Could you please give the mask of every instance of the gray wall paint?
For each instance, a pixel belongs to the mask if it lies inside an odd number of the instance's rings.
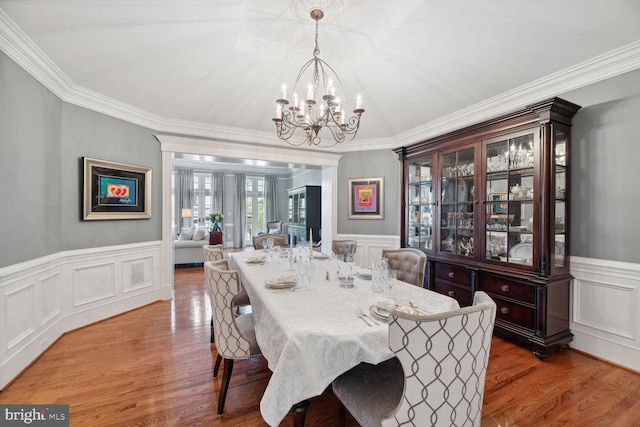
[[[395,153],[390,150],[378,150],[374,151],[346,153],[340,160],[338,170],[337,234],[392,235],[400,235],[400,211],[401,171],[402,165]],[[352,178],[368,178],[371,177],[385,177],[384,188],[385,196],[384,219],[377,220],[348,219],[348,201],[349,189],[348,180]]]
[[[66,250],[149,241],[161,240],[161,159],[160,146],[150,130],[98,113],[64,103],[3,54],[0,54],[0,160],[0,182],[11,183],[10,195],[4,198],[0,210],[0,230],[2,238],[0,248],[0,268]],[[92,221],[81,221],[82,156],[152,167],[152,220]]]
[[[62,218],[60,227],[62,250],[66,250],[161,240],[161,181],[162,171],[160,145],[149,129],[69,104],[64,103],[62,110],[62,184],[67,190],[62,193]],[[81,167],[82,156],[152,168],[152,218],[147,220],[89,221],[81,221],[81,192],[83,175]]]
[[[640,262],[638,215],[640,208],[640,192],[637,179],[633,172],[640,168],[640,69],[602,82],[561,95],[561,97],[582,106],[573,119],[571,165],[571,254],[576,256],[636,263]]]
[[[0,268],[57,252],[61,249],[60,226],[62,193],[70,190],[61,186],[61,161],[60,134],[62,102],[5,55],[0,52],[0,181],[4,189],[0,209]],[[78,188],[74,183],[74,192]]]

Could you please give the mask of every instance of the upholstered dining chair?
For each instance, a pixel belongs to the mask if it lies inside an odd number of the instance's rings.
[[[203,245],[204,261],[215,261],[224,259],[223,245],[221,243],[216,245]]]
[[[383,249],[382,253],[382,257],[388,259],[389,269],[397,271],[397,279],[423,288],[426,266],[426,254],[418,249],[412,248],[402,248],[400,249]]]
[[[349,411],[362,427],[384,427],[404,425],[415,426],[480,426],[485,380],[496,310],[496,305],[486,293],[479,291],[475,293],[474,305],[435,315],[417,315],[404,313],[393,310],[389,322],[389,347],[395,353],[396,357],[376,365],[362,363],[338,377],[332,384],[333,391],[340,401],[339,424],[344,426],[345,408]]]
[[[274,246],[286,247],[287,243],[287,236],[283,235],[269,234],[262,234],[253,236],[253,245],[255,249],[264,249],[264,243],[267,239],[271,238],[274,242]]]
[[[357,241],[353,239],[349,239],[345,240],[332,240],[332,250],[336,255],[340,255],[355,254],[357,249]]]
[[[283,222],[281,221],[270,221],[266,223],[267,229],[267,231],[258,233],[258,235],[267,234],[282,234],[283,228]]]
[[[234,360],[250,358],[261,354],[256,340],[252,313],[247,313],[236,316],[235,311],[235,300],[241,290],[237,270],[229,270],[227,259],[213,262],[205,262],[204,266],[206,279],[214,315],[215,329],[215,339],[217,352],[224,360],[223,376],[218,401],[218,415],[223,413],[226,396],[233,368]],[[214,367],[214,377],[216,372]]]
[[[218,261],[224,259],[223,244],[219,244],[217,245],[203,245],[204,258],[205,262],[208,261]],[[244,289],[240,289],[242,290],[234,300],[236,308],[239,307],[250,305],[249,297]],[[214,331],[214,319],[212,313],[211,322],[211,331],[210,342],[213,343],[215,342]],[[221,360],[220,358],[217,363],[218,368]],[[215,374],[217,377],[217,368]]]

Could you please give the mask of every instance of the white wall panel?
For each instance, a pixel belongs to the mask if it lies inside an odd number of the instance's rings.
[[[336,237],[337,240],[348,239],[353,239],[357,241],[356,263],[359,267],[370,268],[372,260],[375,258],[380,258],[383,249],[394,249],[399,248],[400,242],[399,236],[389,235],[371,235],[349,234],[341,234]]]
[[[162,296],[160,277],[161,241],[70,251],[51,255],[0,269],[0,370],[0,389],[4,387],[56,340],[66,332],[159,300]]]
[[[640,371],[640,265],[636,264],[578,257],[571,257],[571,272],[574,277],[572,288],[572,315],[570,328],[574,336],[572,347],[606,360]]]

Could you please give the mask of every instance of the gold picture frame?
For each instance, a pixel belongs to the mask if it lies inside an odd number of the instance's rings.
[[[377,177],[375,178],[357,178],[349,179],[349,210],[348,219],[384,219],[384,177]]]

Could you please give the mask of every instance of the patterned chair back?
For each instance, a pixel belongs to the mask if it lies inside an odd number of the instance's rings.
[[[271,234],[261,234],[253,236],[253,244],[255,249],[264,249],[264,240],[271,238],[274,242],[274,246],[286,247],[287,243],[287,236],[283,235]]]
[[[282,221],[269,221],[271,222],[267,222],[266,227],[267,225],[267,234],[282,234]]]
[[[236,324],[236,317],[234,311],[234,299],[240,290],[237,270],[228,270],[227,260],[211,262],[205,262],[204,266],[206,279],[214,315],[214,329],[215,341],[218,354],[226,359],[244,359],[252,356],[250,341],[241,334]]]
[[[389,269],[397,270],[397,279],[423,288],[426,266],[426,254],[418,249],[411,248],[393,249],[383,249],[382,253],[382,257],[388,259]]]
[[[352,239],[345,240],[332,240],[332,248],[333,252],[337,255],[342,254],[342,255],[355,254],[357,249],[357,241]]]
[[[222,243],[217,245],[203,245],[204,261],[218,261],[224,259],[223,247]]]
[[[389,346],[401,363],[405,377],[404,394],[394,413],[382,422],[384,427],[404,425],[461,426],[480,426],[485,379],[497,306],[485,292],[477,291],[474,298],[474,305],[436,315],[414,315],[393,311],[390,317],[389,332]]]

